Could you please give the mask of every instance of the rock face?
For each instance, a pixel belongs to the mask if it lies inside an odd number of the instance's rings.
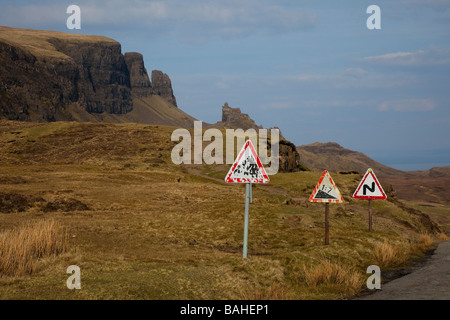
[[[132,93],[136,97],[147,97],[153,95],[158,95],[176,107],[177,105],[169,76],[158,70],[153,70],[151,74],[151,82],[145,67],[142,54],[135,52],[127,52],[125,55],[125,61],[129,70]]]
[[[304,170],[304,168],[300,162],[300,156],[296,149],[296,146],[291,142],[280,137],[279,150],[280,159],[279,164],[279,172],[295,172]]]
[[[124,54],[126,64],[130,74],[130,82],[133,95],[137,97],[144,97],[152,95],[152,88],[146,68],[145,68],[142,54],[135,52],[128,52]]]
[[[241,112],[240,108],[230,108],[227,102],[222,107],[222,123],[223,127],[237,128],[241,128],[245,130],[252,128],[257,130],[262,128],[262,126],[258,126],[248,115]]]
[[[171,82],[169,76],[161,71],[157,70],[153,70],[151,75],[152,89],[152,94],[161,96],[163,98],[175,106],[177,106],[176,99],[173,93]]]
[[[69,85],[72,84],[73,98],[90,113],[99,113],[106,112],[114,114],[121,114],[126,113],[132,110],[132,103],[129,71],[126,65],[124,57],[121,53],[121,47],[119,43],[110,42],[80,43],[58,39],[50,39],[49,41],[55,46],[56,50],[62,52],[72,59],[72,63],[64,64],[49,64],[48,67],[54,70],[56,75],[63,81]]]
[[[103,113],[119,115],[126,114],[133,110],[133,98],[146,97],[157,94],[176,106],[176,100],[173,94],[170,78],[160,71],[152,71],[153,86],[144,67],[142,54],[136,53],[121,54],[121,44],[106,37],[80,35],[57,32],[0,27],[0,116],[11,120],[40,121],[77,120],[67,108],[74,105],[91,114],[99,114]]]

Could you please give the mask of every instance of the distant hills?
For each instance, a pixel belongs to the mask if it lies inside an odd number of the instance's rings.
[[[307,145],[298,146],[297,150],[300,156],[300,162],[313,171],[319,171],[326,170],[334,172],[364,174],[368,168],[372,168],[379,179],[392,185],[397,193],[402,199],[413,200],[419,200],[438,203],[450,203],[450,195],[447,191],[447,186],[450,185],[450,166],[444,167],[437,167],[424,171],[404,171],[395,169],[382,164],[374,160],[360,152],[349,150],[333,142],[321,143],[318,142]]]
[[[299,146],[297,148],[301,158],[302,163],[312,170],[320,171],[325,170],[337,172],[344,171],[356,171],[363,174],[369,168],[373,168],[377,175],[384,176],[395,175],[402,176],[406,174],[406,172],[389,167],[378,162],[370,158],[363,153],[347,149],[334,142],[322,143],[317,142],[311,144]]]

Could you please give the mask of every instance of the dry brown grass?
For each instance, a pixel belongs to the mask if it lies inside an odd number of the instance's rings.
[[[434,242],[435,242],[433,237],[428,234],[425,233],[420,235],[418,244],[416,245],[424,251],[428,249],[433,246]]]
[[[376,247],[374,253],[374,257],[376,261],[376,266],[377,264],[380,268],[387,267],[391,267],[398,266],[406,262],[407,258],[407,253],[403,247],[390,244],[388,242],[384,242]]]
[[[266,288],[262,287],[257,288],[253,287],[250,288],[246,288],[240,292],[241,299],[246,300],[288,300],[287,296],[286,289],[282,284],[275,283],[270,286]]]
[[[9,276],[15,276],[34,273],[36,267],[37,261],[42,258],[60,254],[66,251],[67,236],[60,224],[54,220],[50,219],[27,224],[12,230],[5,231],[0,234],[0,276],[4,275]]]
[[[317,265],[308,267],[304,266],[304,279],[307,286],[313,288],[323,285],[328,286],[338,285],[343,287],[344,291],[350,294],[354,294],[360,290],[364,282],[363,276],[353,268],[342,264],[343,263],[334,262],[326,258],[322,258]]]
[[[439,233],[437,237],[440,240],[446,241],[450,241],[450,237],[448,236],[444,233]]]
[[[382,268],[385,267],[397,267],[403,265],[407,263],[408,259],[414,256],[420,256],[434,245],[435,241],[433,237],[425,233],[420,235],[418,241],[410,244],[408,248],[403,245],[394,245],[389,243],[385,241],[375,248],[374,255],[375,260],[377,265]]]
[[[351,291],[367,279],[366,267],[375,263],[373,244],[385,242],[401,246],[407,255],[411,246],[426,242],[426,235],[419,243],[421,221],[392,202],[374,202],[376,232],[367,233],[367,205],[361,201],[348,200],[341,206],[349,215],[336,215],[338,208],[333,206],[330,217],[330,246],[323,246],[323,206],[286,204],[286,194],[291,198],[307,199],[321,175],[315,172],[280,173],[271,177],[270,188],[255,187],[250,211],[249,260],[242,261],[242,244],[244,201],[242,186],[222,183],[228,168],[195,166],[202,176],[191,174],[184,166],[175,166],[171,160],[171,150],[175,144],[169,139],[174,128],[168,127],[131,124],[52,123],[44,124],[0,121],[0,184],[6,204],[0,214],[0,226],[5,232],[30,221],[53,218],[69,231],[70,252],[42,259],[33,258],[36,262],[32,276],[0,277],[0,299],[153,299],[340,299],[352,296]],[[82,268],[83,290],[67,290],[65,269],[73,263]],[[340,191],[352,192],[360,177],[335,174]],[[22,210],[17,207],[20,199],[26,204]],[[302,217],[292,225],[290,218]],[[417,228],[407,228],[403,222],[407,222]],[[76,257],[72,253],[72,247],[77,249]],[[23,242],[15,239],[12,244]]]

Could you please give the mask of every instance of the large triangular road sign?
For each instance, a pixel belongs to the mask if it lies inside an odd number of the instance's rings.
[[[309,199],[310,202],[315,202],[336,203],[342,203],[343,199],[341,194],[332,179],[327,170],[325,170],[322,175],[319,181]]]
[[[251,140],[247,140],[238,155],[236,159],[226,176],[225,181],[231,183],[233,182],[238,183],[269,183],[269,178],[255,150]]]
[[[385,200],[387,197],[381,185],[377,179],[372,169],[369,168],[361,181],[353,195],[353,198],[360,199],[380,199]]]

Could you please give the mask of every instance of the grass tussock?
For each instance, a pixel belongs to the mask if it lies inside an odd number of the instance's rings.
[[[446,235],[447,234],[440,232],[442,233],[439,233],[437,237],[439,240],[446,241],[450,241],[450,237]]]
[[[53,219],[24,224],[26,225],[0,233],[0,276],[18,276],[26,274],[31,274],[36,270],[39,259],[60,254],[66,251],[67,247],[67,235],[61,225]]]
[[[311,288],[315,288],[322,285],[329,286],[335,286],[337,285],[341,287],[341,291],[349,295],[352,295],[358,292],[361,288],[364,282],[362,275],[352,267],[346,266],[340,263],[334,262],[326,258],[322,258],[317,265],[311,266],[304,266],[304,280],[307,286]]]
[[[241,299],[246,300],[288,300],[287,296],[286,289],[282,284],[275,283],[270,286],[265,288],[263,287],[256,288],[254,287],[244,289],[240,293]]]
[[[397,267],[405,264],[411,257],[424,255],[423,254],[434,245],[435,241],[433,237],[428,234],[421,234],[417,242],[412,243],[407,247],[399,245],[394,245],[387,242],[386,241],[378,245],[375,249],[374,254],[375,264],[382,268],[386,268]]]
[[[376,262],[375,264],[381,268],[388,267],[393,267],[398,266],[405,263],[408,257],[407,253],[403,247],[390,244],[387,242],[383,242],[375,248],[374,257]]]
[[[420,235],[418,243],[416,245],[417,249],[423,252],[425,251],[434,245],[435,241],[433,237],[428,234],[425,233]]]

